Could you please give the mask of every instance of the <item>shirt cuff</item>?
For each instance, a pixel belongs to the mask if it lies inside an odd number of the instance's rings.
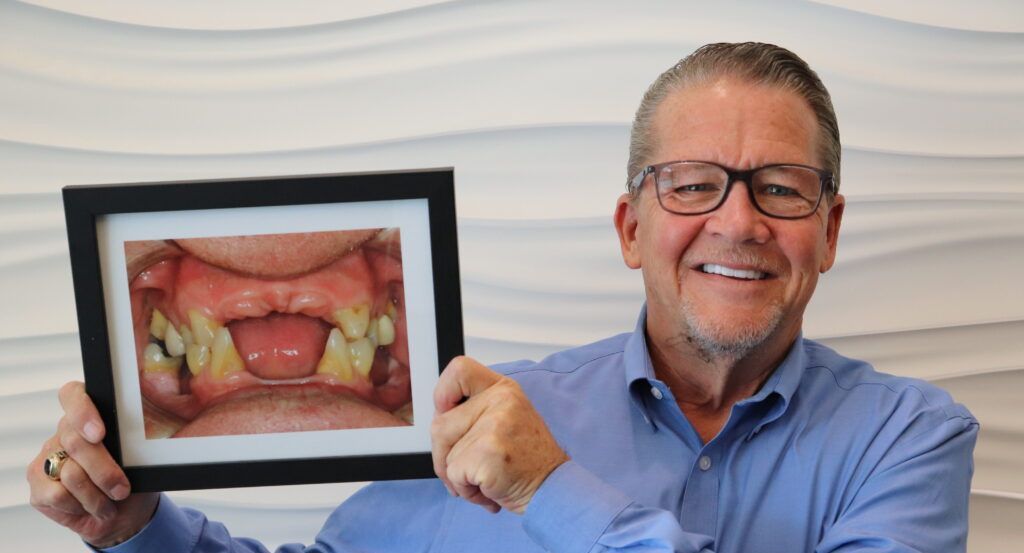
[[[528,504],[523,521],[523,528],[533,541],[548,551],[590,551],[617,515],[632,503],[631,499],[578,464],[571,460],[564,463],[549,475]]]
[[[189,551],[193,548],[195,539],[191,534],[189,521],[185,512],[171,501],[166,495],[161,494],[158,505],[153,517],[145,527],[135,535],[123,543],[104,549],[89,548],[100,553],[129,553],[155,551],[173,552],[178,551]]]

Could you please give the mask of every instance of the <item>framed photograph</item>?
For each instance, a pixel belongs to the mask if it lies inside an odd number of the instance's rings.
[[[98,408],[108,430],[104,443],[123,468],[136,491],[145,491],[432,477],[429,431],[433,411],[432,392],[441,371],[453,357],[464,353],[452,169],[430,170],[65,187],[63,193],[87,392]]]

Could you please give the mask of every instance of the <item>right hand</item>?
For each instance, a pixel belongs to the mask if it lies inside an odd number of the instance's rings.
[[[47,517],[77,533],[84,541],[98,548],[110,547],[131,538],[147,524],[155,511],[159,497],[157,493],[130,494],[130,485],[122,469],[118,466],[102,443],[105,429],[97,410],[81,382],[69,382],[60,389],[58,396],[65,415],[59,421],[56,434],[44,442],[41,452],[29,463],[26,474],[30,487],[30,504]],[[59,481],[50,480],[43,470],[44,461],[50,454],[63,448],[69,456],[62,466]]]

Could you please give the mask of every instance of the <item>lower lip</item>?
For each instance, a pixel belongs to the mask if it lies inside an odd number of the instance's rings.
[[[339,394],[314,385],[294,386],[278,386],[239,390],[216,402],[178,432],[175,437],[193,437],[232,434],[259,434],[266,433],[377,427],[404,426],[410,424],[389,413],[348,394]]]

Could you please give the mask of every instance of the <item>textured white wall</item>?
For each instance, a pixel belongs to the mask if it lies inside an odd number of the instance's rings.
[[[982,420],[972,500],[970,552],[1016,552],[1024,541],[1024,420],[1017,407],[1024,388],[1024,115],[1024,6],[1007,0],[954,3],[860,1],[745,3],[542,1],[271,1],[38,0],[27,2],[0,1],[0,438],[0,532],[6,550],[68,550],[78,547],[74,535],[51,527],[28,506],[23,470],[57,421],[56,388],[82,374],[59,189],[67,184],[456,166],[467,351],[487,362],[534,356],[631,328],[642,298],[639,277],[622,266],[610,221],[613,202],[623,188],[629,120],[645,87],[659,72],[703,42],[759,39],[779,43],[801,54],[817,69],[833,93],[844,140],[844,192],[849,200],[836,268],[822,281],[807,318],[806,334],[891,372],[926,378],[948,389]],[[235,532],[275,543],[310,540],[324,517],[354,485],[174,493],[227,523]]]

